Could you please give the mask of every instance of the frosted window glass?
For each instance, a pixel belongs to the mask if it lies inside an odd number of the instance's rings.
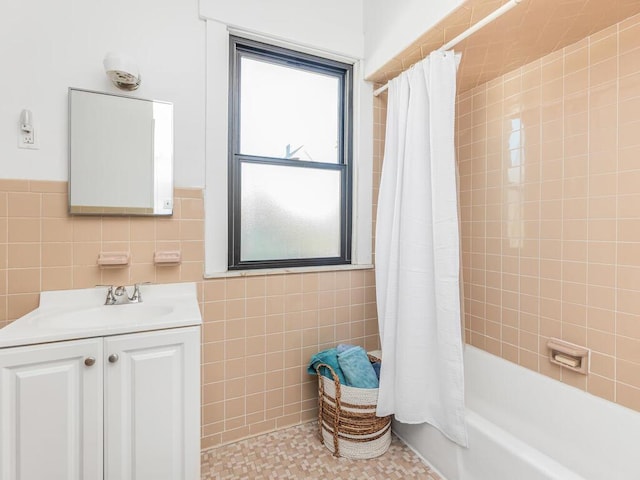
[[[241,63],[240,108],[240,154],[281,158],[295,158],[306,161],[314,161],[328,163],[337,163],[339,158],[339,123],[340,81],[338,77],[303,70],[243,57]]]
[[[333,257],[340,257],[340,172],[335,170],[316,169],[248,163],[242,163],[241,220],[241,261],[269,260]]]

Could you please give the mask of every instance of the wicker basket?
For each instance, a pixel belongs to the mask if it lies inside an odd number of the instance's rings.
[[[378,389],[368,389],[358,388],[342,385],[334,371],[329,365],[320,364],[316,366],[319,389],[319,402],[318,425],[320,439],[329,450],[337,457],[342,457],[354,459],[367,459],[377,457],[385,453],[391,442],[391,416],[383,417],[376,417],[376,407],[378,395]],[[322,366],[328,368],[332,375],[332,380],[319,373]],[[375,357],[370,356],[370,360],[377,361]]]

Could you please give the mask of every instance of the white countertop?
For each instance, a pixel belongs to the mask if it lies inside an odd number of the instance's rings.
[[[178,283],[174,284],[140,285],[143,302],[118,305],[104,305],[108,287],[98,287],[86,289],[41,292],[40,307],[0,329],[0,348],[122,334],[198,325],[202,322],[194,283]],[[129,296],[133,293],[133,286],[127,286]]]

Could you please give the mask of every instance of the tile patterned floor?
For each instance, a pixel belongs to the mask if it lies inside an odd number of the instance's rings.
[[[295,480],[299,479],[360,480],[406,480],[410,479],[431,480],[442,480],[439,476],[429,469],[410,449],[394,436],[388,452],[379,458],[367,460],[352,460],[334,457],[318,440],[316,423],[308,423],[228,445],[208,450],[202,453],[202,480]]]

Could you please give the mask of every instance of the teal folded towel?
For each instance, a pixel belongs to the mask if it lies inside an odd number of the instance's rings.
[[[345,377],[338,361],[337,351],[336,348],[332,348],[320,352],[314,355],[311,359],[307,370],[309,374],[316,375],[316,365],[323,363],[329,365],[334,371],[338,377],[341,384],[345,385],[346,381]],[[327,378],[333,379],[329,369],[325,367],[320,367],[320,373]]]
[[[357,348],[356,347],[355,345],[345,344],[338,344],[336,348],[337,350],[338,355],[349,349],[353,348]]]
[[[361,347],[354,347],[345,350],[338,354],[338,362],[346,379],[346,385],[361,388],[378,388],[379,384],[378,378],[365,350]]]

